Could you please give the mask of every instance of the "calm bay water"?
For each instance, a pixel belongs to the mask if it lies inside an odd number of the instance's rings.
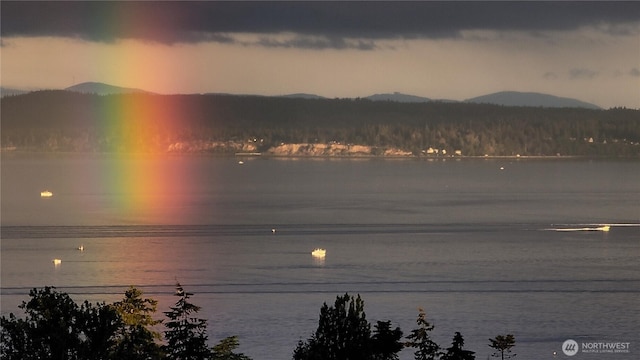
[[[32,287],[54,285],[79,300],[118,301],[129,285],[137,285],[149,296],[160,300],[158,319],[171,303],[176,279],[194,294],[193,302],[202,307],[201,316],[208,318],[211,341],[238,334],[242,351],[256,360],[289,359],[298,340],[307,338],[316,328],[320,306],[346,292],[362,295],[369,320],[390,320],[407,334],[415,327],[418,306],[424,308],[435,327],[433,338],[447,348],[456,330],[463,334],[466,346],[484,360],[490,353],[486,340],[499,334],[514,333],[519,360],[563,357],[561,347],[564,340],[630,342],[631,354],[580,354],[574,358],[603,359],[634,359],[640,352],[640,161],[534,160],[473,160],[449,161],[354,159],[243,159],[190,156],[161,157],[98,155],[2,154],[1,213],[1,313],[15,312]],[[311,258],[310,251],[318,246],[328,249],[324,261]],[[612,223],[610,232],[582,230]],[[52,198],[40,198],[40,190],[52,190]],[[413,358],[410,348],[400,353],[403,360]],[[61,265],[53,266],[53,258],[63,259]]]

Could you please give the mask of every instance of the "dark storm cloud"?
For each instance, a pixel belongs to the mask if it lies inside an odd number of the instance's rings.
[[[231,43],[238,40],[228,34],[237,33],[272,34],[290,32],[300,36],[286,41],[278,41],[264,38],[256,44],[264,46],[313,48],[348,48],[371,49],[375,47],[374,41],[380,39],[447,38],[458,37],[463,30],[518,30],[532,32],[550,30],[570,30],[585,26],[596,26],[603,31],[621,33],[628,30],[627,24],[635,29],[640,21],[640,2],[634,2],[363,2],[169,2],[163,1],[129,2],[124,1],[106,2],[85,1],[79,2],[25,2],[1,1],[1,29],[3,37],[20,36],[62,36],[102,42],[131,38],[168,44],[210,41]]]

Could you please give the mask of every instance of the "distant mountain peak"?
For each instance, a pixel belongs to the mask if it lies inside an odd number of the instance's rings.
[[[585,102],[575,99],[533,92],[502,91],[477,97],[466,99],[465,102],[476,103],[483,103],[507,106],[524,106],[537,107],[560,108],[577,108],[602,109],[594,104]]]
[[[104,83],[96,82],[86,82],[78,84],[66,88],[63,90],[69,91],[102,95],[118,94],[131,93],[149,93],[146,91],[141,89],[121,87]]]
[[[304,93],[293,93],[295,94],[290,94],[278,96],[278,97],[291,98],[313,99],[327,99],[324,97],[319,95]]]
[[[394,93],[389,93],[375,94],[364,98],[373,101],[387,101],[407,103],[420,103],[433,101],[431,99],[424,97],[417,96],[413,95],[404,94],[399,92],[392,92]]]
[[[25,90],[12,88],[0,87],[0,97],[16,95],[24,94],[30,91]]]

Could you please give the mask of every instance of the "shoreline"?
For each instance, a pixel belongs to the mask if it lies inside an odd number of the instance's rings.
[[[24,155],[28,154],[51,155],[105,155],[128,156],[206,156],[222,158],[241,158],[245,159],[252,158],[277,159],[346,159],[399,160],[419,160],[436,161],[459,160],[640,160],[640,157],[608,156],[574,155],[443,155],[436,156],[428,155],[382,155],[360,154],[330,155],[324,154],[320,155],[302,154],[280,154],[256,152],[248,153],[196,152],[100,152],[68,151],[46,151],[22,149],[0,149],[0,154],[4,155],[17,154]]]

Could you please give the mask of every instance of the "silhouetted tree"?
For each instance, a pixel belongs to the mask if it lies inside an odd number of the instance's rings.
[[[169,319],[167,326],[167,344],[162,348],[156,341],[160,339],[160,334],[152,329],[162,321],[152,319],[152,314],[156,312],[157,300],[142,298],[142,292],[134,287],[128,289],[123,300],[112,304],[100,303],[94,305],[86,301],[80,306],[74,303],[68,294],[56,291],[54,287],[47,287],[30,291],[30,300],[18,306],[25,311],[25,319],[16,317],[13,313],[0,317],[0,358],[10,360],[30,360],[51,359],[55,360],[162,359],[252,360],[243,354],[233,353],[239,344],[236,336],[226,338],[211,349],[206,346],[206,320],[191,317],[200,308],[189,303],[188,299],[192,294],[184,292],[181,286],[177,283],[177,294],[180,298],[171,310],[165,313]]]
[[[374,333],[371,340],[371,350],[372,354],[371,358],[375,360],[398,360],[398,353],[403,349],[404,345],[401,341],[403,334],[399,327],[391,330],[391,321],[378,321],[374,328]]]
[[[23,319],[18,318],[11,312],[8,317],[2,316],[0,319],[0,358],[10,360],[18,360],[23,359],[27,360],[40,358],[31,350],[35,352],[37,344],[34,344],[34,340],[31,334],[31,328],[28,322]],[[35,342],[39,341],[36,338]]]
[[[80,322],[81,330],[84,335],[84,340],[80,349],[81,358],[99,360],[112,358],[116,342],[116,335],[118,331],[124,324],[120,316],[115,308],[103,302],[94,305],[86,301],[80,306],[81,324]]]
[[[162,353],[160,345],[156,341],[160,339],[160,333],[151,329],[152,327],[161,323],[161,320],[154,320],[151,315],[156,312],[157,300],[147,298],[143,299],[141,290],[131,286],[125,293],[124,299],[112,305],[122,319],[124,325],[118,329],[115,348],[115,354],[116,358],[125,360],[152,359],[158,359]]]
[[[211,354],[210,350],[207,345],[208,338],[206,333],[207,325],[205,319],[195,318],[194,316],[201,308],[189,302],[189,298],[194,294],[185,291],[181,285],[177,282],[176,287],[176,295],[178,300],[173,307],[170,307],[171,311],[165,312],[165,314],[169,320],[164,324],[168,330],[164,331],[166,344],[163,348],[167,359],[178,360],[199,360],[208,359]]]
[[[31,300],[22,303],[19,307],[25,311],[25,319],[19,319],[11,312],[8,317],[0,317],[0,358],[7,359],[107,359],[111,357],[117,329],[122,325],[119,315],[109,306],[103,303],[93,305],[85,301],[83,305],[79,306],[65,293],[59,292],[53,287],[46,287],[42,289],[34,289],[30,291]]]
[[[489,347],[496,350],[496,352],[492,354],[492,357],[499,357],[503,360],[505,359],[509,359],[516,356],[516,354],[511,354],[511,350],[515,345],[515,337],[511,334],[506,335],[498,335],[493,339],[489,339]]]
[[[311,338],[306,341],[300,341],[293,353],[293,360],[356,360],[379,359],[395,359],[394,355],[403,347],[398,342],[402,335],[400,329],[391,330],[389,322],[379,322],[376,329],[375,337],[371,337],[371,328],[364,311],[364,303],[359,295],[355,297],[346,294],[337,297],[334,306],[330,307],[325,302],[321,308],[318,328]]]
[[[406,336],[409,341],[407,341],[406,346],[416,348],[417,350],[414,354],[414,360],[437,360],[441,354],[439,345],[432,340],[429,334],[435,327],[426,320],[426,315],[423,309],[419,309],[417,321],[418,328],[413,330],[410,335]]]
[[[212,349],[211,360],[251,360],[249,357],[241,353],[234,353],[234,350],[239,346],[239,342],[237,336],[231,336],[222,340],[216,345]]]
[[[322,357],[319,355],[315,355],[312,351],[311,343],[315,343],[314,337],[312,334],[311,338],[306,341],[300,339],[297,344],[295,350],[294,348],[292,359],[295,360],[322,360]]]
[[[460,332],[456,332],[453,339],[452,346],[446,349],[446,353],[442,355],[442,360],[475,360],[475,352],[463,349],[464,344],[464,340]]]
[[[54,287],[46,287],[40,290],[32,289],[29,294],[31,298],[28,302],[24,302],[18,307],[25,310],[26,316],[25,320],[19,320],[12,313],[8,318],[2,317],[2,359],[77,359],[82,338],[79,328],[80,314],[78,305],[67,294],[56,291]]]
[[[294,353],[294,359],[298,360],[307,359],[344,360],[367,359],[369,342],[371,334],[370,325],[366,319],[364,311],[364,303],[359,295],[355,298],[345,293],[344,297],[338,296],[333,307],[328,306],[325,302],[321,308],[318,328],[306,346],[299,346]]]

